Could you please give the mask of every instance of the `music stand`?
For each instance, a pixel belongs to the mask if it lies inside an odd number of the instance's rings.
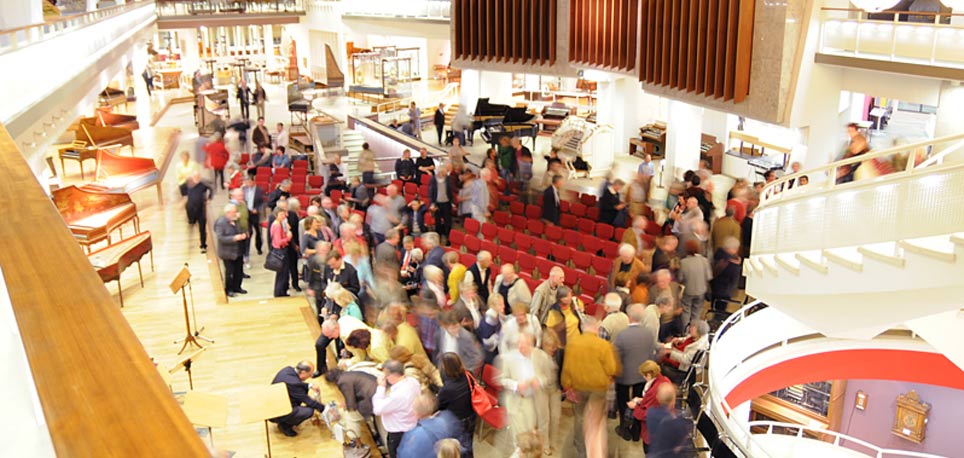
[[[226,397],[214,394],[194,391],[188,391],[185,396],[182,408],[192,424],[203,426],[207,428],[209,432],[209,437],[212,449],[215,449],[213,438],[213,427],[225,428],[228,412],[228,405]]]
[[[186,336],[183,340],[183,345],[178,354],[182,354],[189,345],[199,348],[204,348],[198,341],[198,338],[211,341],[200,336],[198,332],[192,332],[191,327],[191,321],[188,308],[187,294],[184,287],[190,285],[191,272],[187,269],[187,263],[176,276],[172,281],[169,287],[174,295],[180,290],[182,296],[182,300],[186,332]],[[174,340],[175,345],[182,340]],[[192,292],[192,310],[193,308],[193,290]],[[195,330],[196,328],[196,313],[195,315]]]
[[[201,347],[200,349],[188,355],[177,362],[174,366],[169,369],[169,373],[172,374],[178,371],[183,367],[187,373],[189,378],[189,386],[192,391],[193,388],[192,365],[206,349],[205,347]]]
[[[292,407],[288,395],[286,384],[282,383],[277,383],[272,385],[249,388],[242,392],[240,396],[240,419],[242,424],[263,421],[265,426],[267,449],[267,457],[271,458],[271,452],[270,437],[268,427],[268,420],[292,413]]]

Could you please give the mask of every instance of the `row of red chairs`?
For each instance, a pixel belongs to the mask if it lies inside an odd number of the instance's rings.
[[[544,242],[551,242],[577,249],[582,249],[592,254],[602,253],[611,258],[618,255],[618,248],[626,228],[616,228],[604,223],[596,223],[584,218],[575,229],[547,224],[537,219],[527,219],[518,215],[510,216],[504,212],[496,211],[493,215],[494,223],[481,223],[468,217],[463,224],[467,235],[481,234],[485,240],[497,240],[501,243],[522,243],[545,253],[548,249]],[[655,244],[655,238],[644,233],[644,240],[650,248]],[[528,235],[535,240],[529,241],[525,237],[519,242],[518,235]]]
[[[552,258],[559,265],[587,271],[591,269],[596,275],[608,276],[612,269],[612,260],[616,255],[609,257],[597,256],[590,252],[542,240],[538,245],[528,245],[527,235],[516,233],[510,230],[501,232],[504,237],[508,233],[514,234],[515,246],[502,238],[498,244],[488,240],[482,240],[474,236],[468,235],[461,231],[454,229],[449,233],[449,241],[452,248],[460,251],[463,246],[469,254],[476,254],[481,251],[487,251],[502,261],[517,264],[524,270],[532,270],[539,266],[540,278],[544,278],[548,271],[545,264],[540,265],[538,260]],[[548,242],[547,247],[541,242]],[[524,242],[518,244],[519,239]]]

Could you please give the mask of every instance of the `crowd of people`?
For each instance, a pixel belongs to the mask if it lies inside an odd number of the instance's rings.
[[[286,180],[266,193],[255,182],[256,167],[291,168],[293,159],[284,152],[288,136],[282,124],[272,135],[261,117],[255,127],[238,134],[243,145],[250,134],[254,154],[248,164],[236,164],[238,148],[225,145],[227,133],[216,134],[203,145],[203,164],[217,173],[214,186],[199,179],[199,165],[185,152],[176,170],[190,221],[200,223],[202,249],[206,249],[204,204],[218,188],[229,188],[229,200],[214,225],[218,256],[224,263],[226,295],[247,294],[241,283],[249,275],[252,244],[260,255],[268,246],[265,266],[275,271],[274,297],[304,290],[317,313],[321,334],[316,343],[316,359],[282,369],[275,379],[288,385],[293,412],[272,420],[285,435],[297,435],[296,426],[327,406],[311,394],[310,379],[323,377],[342,392],[345,402],[341,418],[360,438],[367,430],[391,457],[431,456],[448,449],[449,456],[474,456],[473,439],[478,423],[491,413],[480,403],[478,387],[499,388],[498,405],[506,408],[509,436],[517,457],[561,454],[560,444],[581,456],[607,456],[607,417],[619,420],[618,435],[657,456],[678,456],[693,445],[679,411],[674,410],[676,391],[699,352],[708,350],[710,326],[704,319],[707,301],[714,311],[723,311],[737,292],[760,188],[739,180],[729,192],[725,210],[714,209],[712,173],[704,165],[671,185],[666,207],[671,209],[663,225],[656,224],[649,193],[655,167],[647,157],[628,186],[620,179],[606,180],[599,192],[599,221],[626,228],[605,289],[593,300],[603,307],[591,315],[559,266],[538,274],[538,287],[530,288],[513,262],[496,263],[496,252],[479,251],[470,266],[461,264],[459,252],[446,248],[448,232],[466,218],[487,223],[494,212],[512,199],[532,200],[532,153],[516,138],[502,137],[498,146],[489,149],[480,167],[471,166],[457,136],[447,157],[432,159],[423,148],[414,160],[408,150],[395,164],[396,176],[403,186],[427,187],[427,193],[403,194],[399,184],[378,184],[373,173],[374,154],[366,143],[359,161],[359,176],[350,178],[341,160],[330,161],[324,193],[311,196],[305,209]],[[565,173],[556,151],[549,151],[541,201],[543,222],[558,225],[563,212]],[[562,403],[571,403],[574,423],[571,432],[558,430]],[[332,198],[332,181],[345,184],[340,202]],[[269,221],[264,235],[260,221]]]

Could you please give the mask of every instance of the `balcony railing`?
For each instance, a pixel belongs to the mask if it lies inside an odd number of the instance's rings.
[[[28,46],[48,40],[125,13],[140,8],[149,2],[143,1],[132,1],[128,3],[75,15],[63,17],[52,21],[20,27],[18,28],[0,31],[0,55]]]
[[[446,20],[450,20],[451,0],[407,0],[403,1],[393,0],[353,0],[342,3],[342,10],[344,15],[353,16],[362,16]]]
[[[847,448],[854,448],[869,452],[869,456],[877,458],[942,458],[937,455],[899,450],[885,449],[856,438],[837,432],[803,425],[770,421],[754,421],[747,424],[752,428],[765,428],[765,436],[782,434],[795,437],[801,440],[808,440],[804,433],[832,438],[831,445],[841,447],[851,445]],[[793,434],[786,433],[793,430]]]
[[[949,19],[953,17],[964,17],[964,14],[889,11],[871,14],[858,9],[834,8],[822,8],[821,13],[821,24],[819,53],[838,56],[857,57],[902,63],[932,65],[964,69],[964,24],[952,24]],[[875,19],[889,15],[890,19]]]
[[[184,0],[157,0],[157,7],[158,16],[165,17],[208,15],[249,14],[302,14],[306,12],[302,0],[226,0],[222,1],[214,0],[206,1]]]

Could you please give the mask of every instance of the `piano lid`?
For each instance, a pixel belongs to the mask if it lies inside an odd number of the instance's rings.
[[[488,98],[478,98],[477,105],[475,111],[475,116],[503,116],[509,109],[509,105],[494,104],[490,103]]]
[[[526,107],[512,107],[508,108],[503,119],[503,124],[509,124],[526,123],[532,120],[535,116],[535,115],[528,113]]]

